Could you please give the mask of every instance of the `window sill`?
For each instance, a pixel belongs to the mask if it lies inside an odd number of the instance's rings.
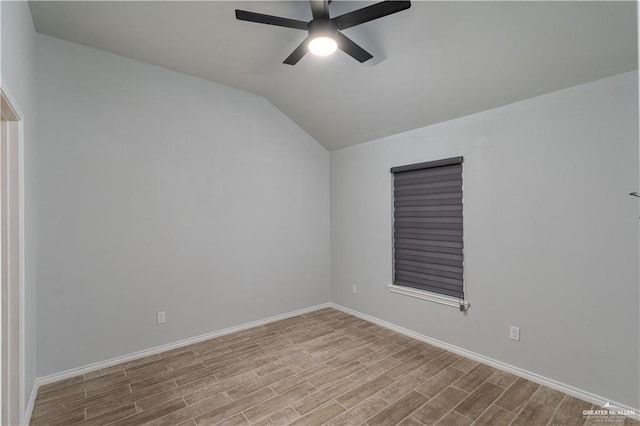
[[[437,294],[408,287],[396,285],[392,283],[387,285],[389,291],[400,294],[425,300],[457,308],[464,312],[469,308],[470,304],[457,298]]]

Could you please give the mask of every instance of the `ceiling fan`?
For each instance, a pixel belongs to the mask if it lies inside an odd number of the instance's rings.
[[[236,18],[239,20],[265,24],[308,31],[308,35],[298,47],[284,60],[284,64],[295,65],[308,51],[319,56],[327,56],[335,52],[338,47],[352,57],[362,63],[372,58],[371,54],[339,31],[349,28],[410,8],[411,1],[383,1],[364,8],[349,12],[334,18],[330,18],[329,11],[329,0],[310,0],[313,19],[308,22],[236,9]]]

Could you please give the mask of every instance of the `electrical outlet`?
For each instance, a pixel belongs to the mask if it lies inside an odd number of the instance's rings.
[[[161,324],[165,323],[166,317],[165,312],[163,311],[157,313],[157,324]]]
[[[354,285],[352,287],[352,294],[355,294],[353,295],[357,294],[357,287],[358,286]]]
[[[519,327],[511,326],[510,329],[510,333],[509,335],[510,339],[517,341],[520,341],[520,329]]]

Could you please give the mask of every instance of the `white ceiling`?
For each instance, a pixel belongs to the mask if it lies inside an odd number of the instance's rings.
[[[296,66],[283,65],[283,61],[305,36],[303,31],[237,21],[234,16],[235,8],[305,20],[312,18],[308,2],[154,2],[45,2],[31,2],[34,21],[39,32],[241,89],[264,96],[327,148],[331,150],[451,119],[637,68],[637,34],[636,5],[632,2],[414,2],[409,10],[349,29],[343,32],[373,54],[375,58],[362,65],[341,52],[327,59],[306,55]],[[373,3],[335,0],[330,7],[331,15],[335,16]]]

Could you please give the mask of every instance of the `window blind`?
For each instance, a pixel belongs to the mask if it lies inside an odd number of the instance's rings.
[[[462,156],[447,159],[392,168],[394,191],[394,284],[464,299],[463,274],[463,251]]]

